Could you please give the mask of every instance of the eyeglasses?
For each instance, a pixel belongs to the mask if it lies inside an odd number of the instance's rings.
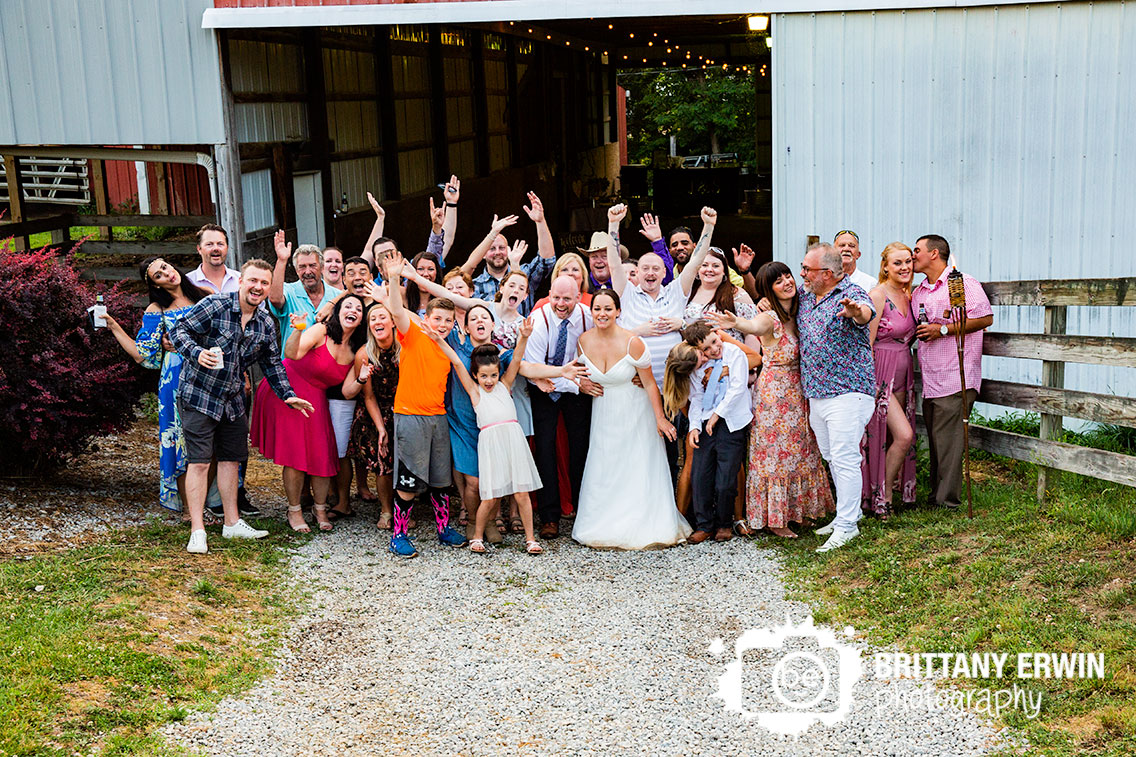
[[[803,264],[800,269],[802,274],[803,274],[815,271],[823,271],[828,269],[821,267],[810,267]]]

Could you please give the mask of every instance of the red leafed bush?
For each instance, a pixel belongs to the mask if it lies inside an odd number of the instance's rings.
[[[92,437],[121,430],[134,420],[133,409],[145,386],[142,371],[121,349],[108,330],[89,328],[86,310],[101,293],[107,307],[131,334],[141,316],[122,286],[106,287],[81,280],[69,256],[61,258],[53,248],[26,252],[0,252],[0,475],[50,470],[83,450]]]

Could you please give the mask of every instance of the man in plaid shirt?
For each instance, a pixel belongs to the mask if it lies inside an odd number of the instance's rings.
[[[176,349],[184,358],[177,399],[185,441],[187,462],[186,497],[191,523],[191,536],[186,550],[192,553],[208,552],[203,515],[209,467],[215,456],[217,461],[217,481],[224,510],[223,538],[263,538],[269,532],[252,528],[237,513],[237,484],[239,465],[248,458],[248,421],[243,398],[244,386],[243,373],[253,362],[259,363],[273,391],[290,406],[307,415],[314,409],[311,403],[295,395],[279,357],[276,327],[267,311],[258,307],[266,299],[272,280],[272,269],[265,261],[253,259],[244,264],[237,293],[211,295],[201,300],[169,334]]]

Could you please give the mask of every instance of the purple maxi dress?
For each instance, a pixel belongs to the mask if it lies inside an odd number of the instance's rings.
[[[911,348],[916,324],[909,305],[907,314],[902,314],[889,299],[885,298],[884,311],[879,324],[873,350],[875,368],[876,396],[875,412],[867,425],[862,444],[862,508],[867,514],[888,515],[892,510],[890,491],[885,480],[885,457],[890,438],[887,428],[886,419],[890,396],[897,391],[906,391],[904,411],[909,422],[914,429],[915,404],[913,363]],[[903,503],[914,503],[916,492],[915,448],[912,444],[898,474]]]

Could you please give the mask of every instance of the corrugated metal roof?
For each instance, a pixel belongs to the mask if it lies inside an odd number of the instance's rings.
[[[803,256],[807,234],[817,234],[827,242],[838,229],[853,228],[861,235],[861,268],[875,271],[879,252],[893,239],[913,245],[920,234],[939,233],[949,240],[962,268],[982,280],[1134,276],[1136,267],[1126,227],[1136,218],[1136,140],[1124,137],[1136,114],[1136,46],[1136,5],[1108,1],[1008,7],[777,15],[774,19],[774,255],[796,269]],[[1131,308],[1070,308],[1068,333],[1136,336],[1136,312]],[[1091,391],[1133,394],[1136,370],[1069,364],[1065,385]],[[1041,308],[996,308],[994,331],[1041,332]],[[1039,383],[1040,361],[985,359],[986,376]]]
[[[221,113],[220,69],[214,32],[200,28],[202,13],[213,4],[207,0],[3,0],[0,4],[0,144],[212,144],[224,141]]]

